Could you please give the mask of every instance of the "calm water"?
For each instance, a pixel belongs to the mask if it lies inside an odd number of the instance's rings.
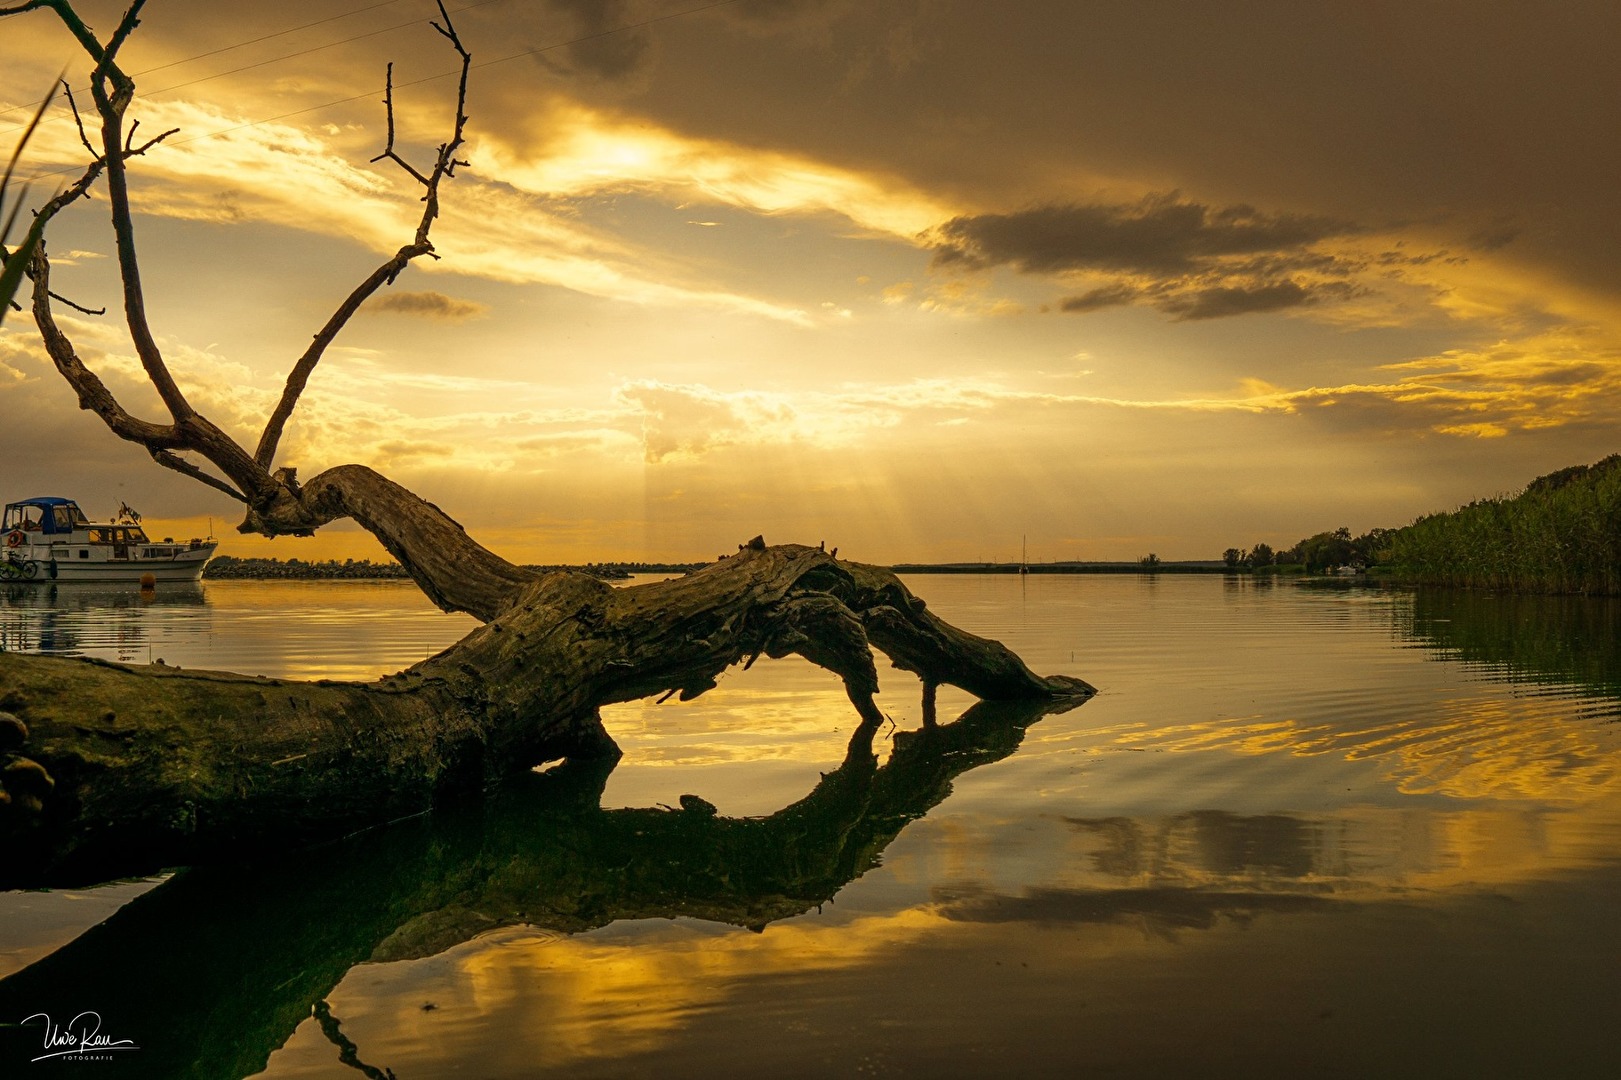
[[[78,987],[112,1034],[137,1040],[140,1052],[76,1068],[99,1075],[321,1077],[394,1074],[398,1077],[939,1076],[1616,1076],[1621,1048],[1621,611],[1609,603],[1261,585],[1211,577],[920,577],[909,582],[944,618],[1013,646],[1039,671],[1080,674],[1103,692],[1068,714],[980,709],[930,738],[919,737],[917,682],[888,668],[878,767],[841,761],[855,719],[836,679],[800,661],[763,662],[693,703],[619,705],[604,716],[626,756],[610,773],[564,767],[489,805],[433,815],[286,860],[75,891],[0,894],[0,1002],[25,1006],[32,987]],[[437,613],[408,584],[228,582],[157,595],[0,593],[0,641],[5,647],[301,677],[359,678],[393,671],[452,643],[471,622]],[[688,793],[714,804],[718,816],[673,810]],[[941,692],[941,719],[972,704]]]

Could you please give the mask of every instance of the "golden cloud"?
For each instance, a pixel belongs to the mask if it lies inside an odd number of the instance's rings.
[[[805,157],[685,135],[562,100],[551,102],[533,128],[534,141],[517,144],[486,137],[478,147],[480,165],[523,191],[556,198],[574,198],[631,191],[658,195],[676,201],[728,206],[765,214],[835,213],[869,232],[914,239],[955,213],[948,205],[893,178],[867,175]]]
[[[413,233],[420,210],[419,189],[410,181],[354,165],[321,133],[274,122],[253,123],[206,105],[184,102],[144,102],[143,121],[151,129],[179,128],[181,133],[148,154],[132,172],[139,211],[175,218],[225,224],[261,222],[347,239],[380,253],[391,253]],[[519,186],[464,173],[458,178],[435,233],[436,246],[458,272],[513,283],[544,283],[592,295],[638,303],[722,309],[806,326],[813,320],[803,311],[707,284],[682,262],[590,228]],[[76,171],[84,153],[68,127],[58,125],[45,132],[35,149],[47,170]]]

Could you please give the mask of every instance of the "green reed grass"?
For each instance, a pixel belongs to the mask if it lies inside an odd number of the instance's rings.
[[[1592,465],[1575,467],[1536,480],[1518,495],[1476,501],[1453,512],[1426,516],[1391,535],[1385,559],[1400,578],[1423,583],[1558,594],[1621,595],[1621,454]]]

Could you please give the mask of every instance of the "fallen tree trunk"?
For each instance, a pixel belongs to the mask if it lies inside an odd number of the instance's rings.
[[[1036,676],[1007,648],[949,626],[882,568],[840,562],[817,548],[766,545],[758,538],[734,555],[679,579],[617,590],[587,575],[559,572],[516,584],[504,605],[483,603],[489,621],[442,654],[375,683],[295,682],[241,675],[0,654],[0,709],[20,720],[5,783],[0,819],[0,887],[81,883],[249,851],[305,844],[423,811],[447,799],[486,789],[547,760],[619,753],[600,723],[600,706],[673,691],[686,700],[704,693],[731,664],[796,653],[840,675],[865,728],[880,722],[872,644],[923,679],[927,695],[942,681],[995,701],[1087,697],[1093,690],[1078,679]],[[446,607],[457,604],[453,579],[439,591]],[[410,561],[414,545],[392,545]]]

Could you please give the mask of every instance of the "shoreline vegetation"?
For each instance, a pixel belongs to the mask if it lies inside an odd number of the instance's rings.
[[[1368,573],[1399,584],[1475,588],[1517,593],[1595,596],[1621,596],[1621,453],[1591,464],[1567,467],[1534,479],[1517,493],[1474,501],[1453,511],[1424,515],[1401,529],[1376,529],[1355,538],[1344,528],[1308,537],[1284,552],[1262,543],[1249,550],[1228,548],[1222,561],[1229,571],[1260,573]]]
[[[1533,480],[1519,494],[1475,501],[1453,512],[1423,516],[1391,537],[1388,558],[1406,580],[1424,584],[1474,587],[1536,593],[1606,596],[1621,595],[1621,455],[1612,455],[1596,463],[1565,468]]]

